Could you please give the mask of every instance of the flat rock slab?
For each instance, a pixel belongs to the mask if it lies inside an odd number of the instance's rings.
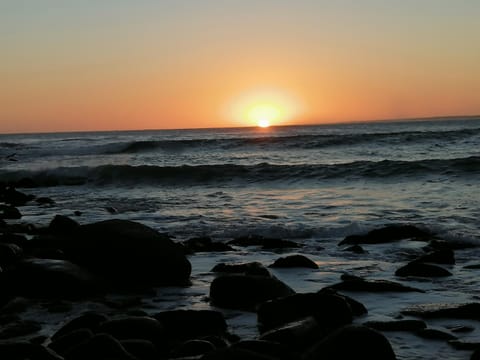
[[[480,320],[480,303],[468,303],[466,304],[423,304],[412,306],[400,312],[403,314],[416,316],[426,318],[450,318],[467,319]]]

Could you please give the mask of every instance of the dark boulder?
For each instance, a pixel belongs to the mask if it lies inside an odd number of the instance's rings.
[[[235,250],[229,245],[221,242],[213,242],[210,237],[196,237],[183,242],[183,245],[188,253],[205,252],[218,252],[231,251]]]
[[[92,331],[88,329],[82,328],[81,329],[77,329],[70,332],[62,336],[57,337],[55,340],[51,341],[48,347],[55,351],[58,355],[59,354],[63,356],[69,352],[73,348],[79,344],[86,342],[91,339],[94,335]]]
[[[449,271],[441,267],[435,265],[423,263],[415,261],[413,261],[398,269],[395,273],[396,276],[407,277],[407,276],[422,277],[443,277],[453,275]]]
[[[257,312],[259,326],[262,332],[296,321],[309,316],[314,317],[320,327],[330,331],[335,328],[351,323],[353,314],[350,306],[344,298],[335,294],[321,293],[314,293],[296,294],[281,298],[268,301],[259,305]]]
[[[0,243],[0,266],[5,267],[3,266],[15,264],[16,263],[22,258],[23,254],[23,250],[18,245],[10,243]]]
[[[158,320],[165,328],[168,337],[181,340],[198,338],[210,335],[222,335],[226,333],[227,329],[227,325],[223,316],[220,312],[211,310],[173,310],[171,311],[166,311],[155,314],[154,318]]]
[[[305,268],[318,269],[318,265],[313,261],[303,255],[295,254],[297,255],[291,255],[277,259],[274,263],[268,266],[274,268],[289,268],[296,267]]]
[[[63,358],[57,354],[52,350],[38,344],[34,344],[30,342],[22,341],[18,341],[16,342],[0,342],[0,359],[17,360],[23,360],[27,359],[36,360],[63,360]]]
[[[258,235],[249,235],[237,238],[228,242],[229,245],[242,246],[242,247],[255,246],[259,246],[265,249],[275,249],[294,248],[298,248],[302,246],[292,241],[275,238],[268,238]]]
[[[65,359],[70,360],[100,359],[131,360],[137,360],[134,356],[127,352],[126,350],[119,341],[110,335],[106,334],[98,334],[86,341],[85,341],[70,349],[65,355]]]
[[[414,261],[426,263],[445,264],[451,264],[451,265],[455,264],[455,260],[454,251],[451,249],[438,249],[440,250],[435,250],[423,255]]]
[[[466,304],[431,304],[419,305],[413,306],[402,311],[402,314],[416,316],[424,318],[448,318],[467,319],[471,319],[480,320],[480,303],[468,303]]]
[[[320,290],[319,289],[318,293],[329,294],[339,296],[345,300],[349,305],[351,309],[354,316],[360,316],[368,313],[367,309],[363,304],[356,300],[350,297],[343,294],[341,294],[330,288],[324,288]]]
[[[98,329],[98,333],[106,333],[111,335],[115,338],[119,340],[135,339],[148,340],[155,344],[163,345],[165,342],[166,333],[165,328],[161,323],[152,317],[139,316],[130,316],[130,317],[108,320],[101,324]]]
[[[338,290],[353,291],[366,292],[423,292],[423,290],[403,285],[399,283],[387,280],[368,280],[355,276],[343,274],[341,278],[342,282],[332,285],[327,288]]]
[[[41,259],[32,258],[23,260],[16,265],[16,267],[8,271],[4,275],[4,286],[11,294],[16,295],[30,296],[48,298],[64,297],[68,298],[88,295],[97,289],[94,279],[88,271],[70,262],[63,260]]]
[[[425,328],[427,329],[422,329],[416,332],[416,335],[423,338],[427,339],[436,340],[446,340],[448,341],[457,339],[457,337],[447,332],[435,329]]]
[[[189,357],[203,355],[213,351],[217,348],[210,342],[205,340],[193,339],[195,340],[190,340],[183,342],[185,343],[180,344],[173,349],[170,355],[172,358]]]
[[[254,275],[263,276],[267,276],[267,277],[271,276],[270,272],[265,266],[258,262],[247,262],[249,263],[232,264],[228,264],[222,263],[215,265],[211,271],[216,272],[234,274]]]
[[[379,331],[404,331],[413,332],[421,330],[426,328],[427,326],[424,321],[411,319],[405,319],[407,320],[383,321],[373,321],[365,322],[363,325]]]
[[[121,340],[120,343],[124,347],[126,351],[135,357],[140,360],[157,360],[161,358],[160,355],[155,346],[151,341],[138,339],[130,339],[128,340]]]
[[[0,235],[0,243],[5,243],[14,244],[20,247],[21,248],[25,247],[29,241],[24,235],[23,235],[8,232]]]
[[[21,192],[20,192],[13,187],[7,187],[2,193],[0,197],[0,201],[4,201],[3,202],[12,206],[22,206],[34,199],[34,195],[28,195]]]
[[[21,219],[22,215],[20,211],[15,207],[12,206],[0,205],[0,219],[11,219],[15,220],[17,219]]]
[[[78,229],[80,225],[74,220],[66,216],[62,215],[56,215],[50,223],[48,229],[51,234],[60,235],[66,235],[74,233]]]
[[[80,226],[73,236],[66,243],[65,252],[74,261],[86,267],[93,272],[106,278],[113,286],[122,287],[137,287],[159,285],[184,285],[188,284],[192,266],[185,256],[181,246],[175,243],[167,236],[161,234],[155,230],[142,224],[125,220],[108,220]]]
[[[333,332],[313,346],[303,359],[306,360],[345,360],[358,359],[381,360],[395,360],[396,357],[391,345],[385,336],[378,332],[365,326],[352,325],[348,325]]]
[[[277,342],[262,340],[245,340],[234,343],[231,347],[237,349],[242,349],[274,358],[274,359],[285,360],[300,360],[300,354],[293,351],[287,346],[283,344]]]
[[[213,304],[220,307],[238,309],[253,310],[259,304],[265,301],[293,294],[294,292],[291,288],[273,276],[243,275],[245,274],[233,274],[231,275],[221,275],[213,280],[210,287],[210,299]]]
[[[369,232],[365,235],[352,235],[348,236],[338,244],[340,245],[371,244],[376,244],[392,242],[404,239],[429,239],[433,236],[431,234],[412,225],[391,225],[379,229],[375,229]]]
[[[53,341],[71,332],[81,329],[87,329],[93,332],[97,332],[99,325],[104,322],[107,321],[107,317],[101,314],[94,312],[87,312],[65,323],[52,337]]]
[[[32,320],[18,320],[3,326],[0,329],[0,340],[29,335],[33,333],[38,332],[41,328],[40,324]]]
[[[303,352],[320,338],[324,337],[328,332],[312,317],[306,317],[306,318],[286,324],[277,328],[275,328],[264,333],[259,337],[259,340],[273,342],[285,345],[293,351],[296,352]]]
[[[208,353],[202,356],[199,360],[260,360],[276,360],[277,358],[272,357],[254,352],[249,350],[239,348],[229,347],[228,348],[218,349],[214,351]]]

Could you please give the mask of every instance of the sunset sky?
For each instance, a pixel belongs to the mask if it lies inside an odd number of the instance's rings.
[[[0,2],[0,133],[17,132],[252,126],[264,115],[275,125],[319,123],[358,120],[480,114],[480,1],[476,0],[295,0],[84,0],[80,1],[40,0],[7,0]]]

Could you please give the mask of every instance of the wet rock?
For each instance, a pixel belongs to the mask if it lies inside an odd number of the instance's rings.
[[[192,266],[185,256],[181,246],[177,245],[167,236],[159,233],[153,229],[139,223],[125,220],[108,220],[79,227],[74,236],[69,239],[64,250],[66,254],[76,262],[86,267],[95,273],[104,276],[113,286],[122,287],[139,287],[159,285],[184,285],[188,284]]]
[[[236,238],[228,242],[229,245],[241,246],[245,247],[250,246],[260,246],[264,249],[273,249],[294,248],[298,248],[302,246],[292,241],[274,238],[267,238],[262,236],[256,235],[249,235],[242,237]]]
[[[17,263],[21,259],[23,255],[23,251],[18,245],[10,243],[0,243],[0,265],[3,267],[7,265],[11,265]]]
[[[321,326],[318,323],[313,317],[308,317],[303,319],[283,325],[283,326],[270,330],[262,334],[259,338],[259,340],[274,342],[287,346],[295,352],[301,352],[313,344],[320,338],[326,335],[327,331]]]
[[[152,343],[161,345],[165,343],[166,332],[164,326],[157,320],[151,317],[142,317],[130,316],[130,317],[108,320],[101,324],[98,329],[98,333],[106,333],[111,335],[118,340],[139,339],[151,341]]]
[[[465,269],[480,269],[480,264],[474,264],[470,265],[464,266]]]
[[[51,205],[55,204],[55,201],[52,199],[48,197],[39,197],[35,199],[35,202],[40,205]]]
[[[435,304],[415,305],[400,312],[403,314],[416,316],[426,318],[448,318],[467,319],[471,319],[480,320],[480,303],[469,303],[465,304]]]
[[[351,359],[388,360],[395,360],[396,356],[387,338],[380,333],[374,330],[364,326],[348,325],[337,330],[318,342],[305,356],[303,360],[315,360],[319,359],[326,360]]]
[[[478,347],[472,354],[470,358],[470,360],[480,360],[480,347]]]
[[[0,342],[0,359],[17,360],[23,360],[27,359],[36,360],[62,360],[64,359],[53,351],[38,344],[34,344],[30,342],[22,341],[16,342]]]
[[[62,215],[56,215],[50,223],[48,229],[51,234],[60,235],[66,235],[74,233],[78,229],[80,225],[74,220],[66,216]]]
[[[0,235],[0,243],[3,243],[14,244],[22,248],[26,245],[28,241],[26,237],[23,235],[7,232],[9,233],[4,233]]]
[[[172,352],[170,356],[174,358],[186,357],[202,355],[213,351],[216,349],[214,345],[208,341],[202,340],[189,340],[177,346]]]
[[[441,267],[435,265],[422,263],[415,261],[413,261],[402,267],[398,269],[395,273],[396,276],[407,277],[407,276],[424,277],[443,277],[453,275],[449,271]]]
[[[213,280],[210,287],[210,299],[213,304],[220,307],[238,309],[253,310],[259,304],[265,301],[293,294],[294,292],[291,288],[273,276],[264,276],[252,275],[234,274],[232,275],[221,275]]]
[[[0,201],[4,201],[3,202],[12,206],[22,206],[34,199],[34,196],[25,194],[17,190],[13,187],[8,187],[1,193],[0,200]]]
[[[120,341],[121,345],[124,347],[126,351],[135,357],[140,360],[157,360],[161,357],[155,346],[151,341],[138,339],[130,339],[128,340],[124,340]]]
[[[475,328],[471,326],[459,325],[457,326],[447,326],[447,327],[451,332],[458,333],[466,333],[471,332],[475,330]]]
[[[259,262],[247,262],[249,263],[233,264],[228,264],[222,263],[215,265],[211,271],[214,272],[237,274],[252,275],[265,276],[269,277],[271,275],[268,269]]]
[[[352,252],[358,254],[363,254],[367,252],[361,247],[361,246],[357,244],[358,245],[353,245],[342,250],[345,251]]]
[[[0,330],[0,339],[8,339],[12,338],[31,334],[40,331],[41,327],[37,322],[30,320],[19,320],[9,324],[5,326],[4,324]]]
[[[6,222],[0,217],[0,229],[5,229],[7,226]]]
[[[286,345],[275,342],[263,340],[245,340],[236,343],[232,345],[232,348],[237,349],[242,349],[266,356],[276,359],[283,360],[300,360],[300,354],[294,352]]]
[[[452,340],[448,341],[448,344],[454,348],[458,350],[471,350],[480,349],[480,342],[467,342],[456,339],[457,340]]]
[[[188,253],[203,252],[216,252],[231,251],[235,250],[229,245],[221,242],[213,242],[210,237],[196,237],[198,238],[193,238],[183,242],[183,244]]]
[[[227,329],[227,325],[223,316],[220,312],[211,310],[173,310],[171,311],[166,311],[155,314],[154,318],[158,320],[165,328],[166,332],[170,338],[179,339],[189,339],[198,338],[209,335],[222,335],[226,333]]]
[[[327,288],[338,290],[354,291],[369,292],[422,292],[424,291],[413,287],[406,286],[399,283],[387,280],[367,280],[356,276],[348,275],[342,275],[341,279],[343,280],[342,282],[332,285]]]
[[[0,205],[0,219],[21,219],[22,215],[20,211],[15,207],[12,206]]]
[[[82,329],[77,329],[67,333],[67,334],[58,337],[49,344],[48,347],[54,350],[58,354],[65,356],[73,348],[79,344],[84,343],[93,338],[94,334],[90,329],[80,328]]]
[[[23,260],[13,269],[5,273],[4,279],[5,287],[9,290],[11,294],[17,295],[41,297],[76,297],[90,294],[97,288],[93,277],[85,270],[74,264],[64,260],[38,259],[33,258]]]
[[[406,319],[408,320],[384,321],[369,321],[364,323],[363,325],[379,331],[406,331],[413,332],[425,329],[427,326],[425,322],[420,320]]]
[[[136,360],[135,357],[126,351],[126,350],[119,341],[110,335],[106,334],[98,334],[88,340],[74,347],[64,355],[66,360],[104,359],[129,360]]]
[[[450,249],[438,249],[440,250],[435,250],[426,254],[422,256],[415,260],[418,262],[441,264],[455,264],[455,260],[454,251]]]
[[[458,338],[453,335],[446,332],[435,329],[426,328],[426,329],[419,330],[419,331],[415,333],[420,337],[428,339],[437,340],[447,340],[447,341],[451,340],[455,340]]]
[[[13,185],[18,188],[35,188],[39,186],[39,184],[32,179],[30,178],[22,178],[14,183]]]
[[[228,347],[230,348],[218,349],[206,354],[201,357],[200,360],[227,360],[225,359],[232,360],[273,360],[277,359],[266,355],[261,354],[251,351],[239,348]]]
[[[431,234],[412,225],[391,225],[379,229],[375,229],[369,232],[365,235],[353,235],[347,236],[344,240],[339,243],[339,246],[344,245],[367,244],[376,244],[392,242],[405,239],[429,239],[433,236]]]
[[[351,323],[353,314],[350,306],[345,299],[335,294],[319,293],[308,293],[304,294],[296,294],[281,298],[268,301],[259,305],[257,312],[259,326],[262,332],[311,316],[313,317],[322,328],[329,330]]]
[[[107,321],[107,317],[101,314],[93,312],[88,312],[69,321],[62,326],[52,337],[53,341],[71,332],[81,329],[87,329],[92,331],[97,332],[99,325],[104,322]]]
[[[295,254],[297,255],[291,255],[277,259],[274,263],[268,267],[275,268],[292,268],[296,267],[305,268],[318,269],[318,265],[313,261],[303,255]]]
[[[363,304],[356,300],[350,297],[343,294],[341,294],[330,288],[324,288],[320,290],[319,289],[318,293],[330,294],[334,295],[339,296],[345,300],[349,305],[351,309],[354,316],[360,316],[368,313],[367,309]]]

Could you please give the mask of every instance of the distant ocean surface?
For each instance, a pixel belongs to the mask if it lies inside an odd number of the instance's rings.
[[[138,221],[174,236],[179,241],[196,236],[210,236],[215,240],[226,240],[239,236],[251,234],[295,240],[305,245],[301,252],[315,259],[322,270],[317,274],[304,276],[301,280],[286,274],[283,279],[298,291],[314,291],[329,282],[337,282],[342,272],[353,271],[358,275],[391,279],[401,255],[384,247],[369,248],[370,253],[360,258],[340,252],[336,244],[347,235],[361,233],[386,224],[413,224],[438,233],[446,240],[480,244],[480,117],[442,120],[361,123],[311,126],[160,131],[135,131],[0,135],[0,177],[2,181],[30,178],[41,187],[28,189],[29,193],[55,199],[53,207],[28,206],[22,209],[23,221],[46,225],[55,213],[72,216],[76,210],[83,214],[75,220],[85,223],[116,217]],[[471,300],[478,288],[477,274],[463,274],[460,268],[450,280],[419,284],[430,293],[417,301],[423,302]],[[409,339],[409,346],[404,346],[401,338],[392,340],[399,358],[412,359],[467,359],[466,354],[435,343],[428,349],[418,340]],[[374,301],[370,317],[383,319],[400,307],[417,303],[408,298],[382,299],[352,295],[365,303]],[[192,259],[195,275],[201,283],[202,272],[208,272],[218,259],[211,255]],[[240,255],[222,256],[222,260],[269,260],[273,255],[246,251]],[[479,260],[478,249],[459,254],[464,266]]]

